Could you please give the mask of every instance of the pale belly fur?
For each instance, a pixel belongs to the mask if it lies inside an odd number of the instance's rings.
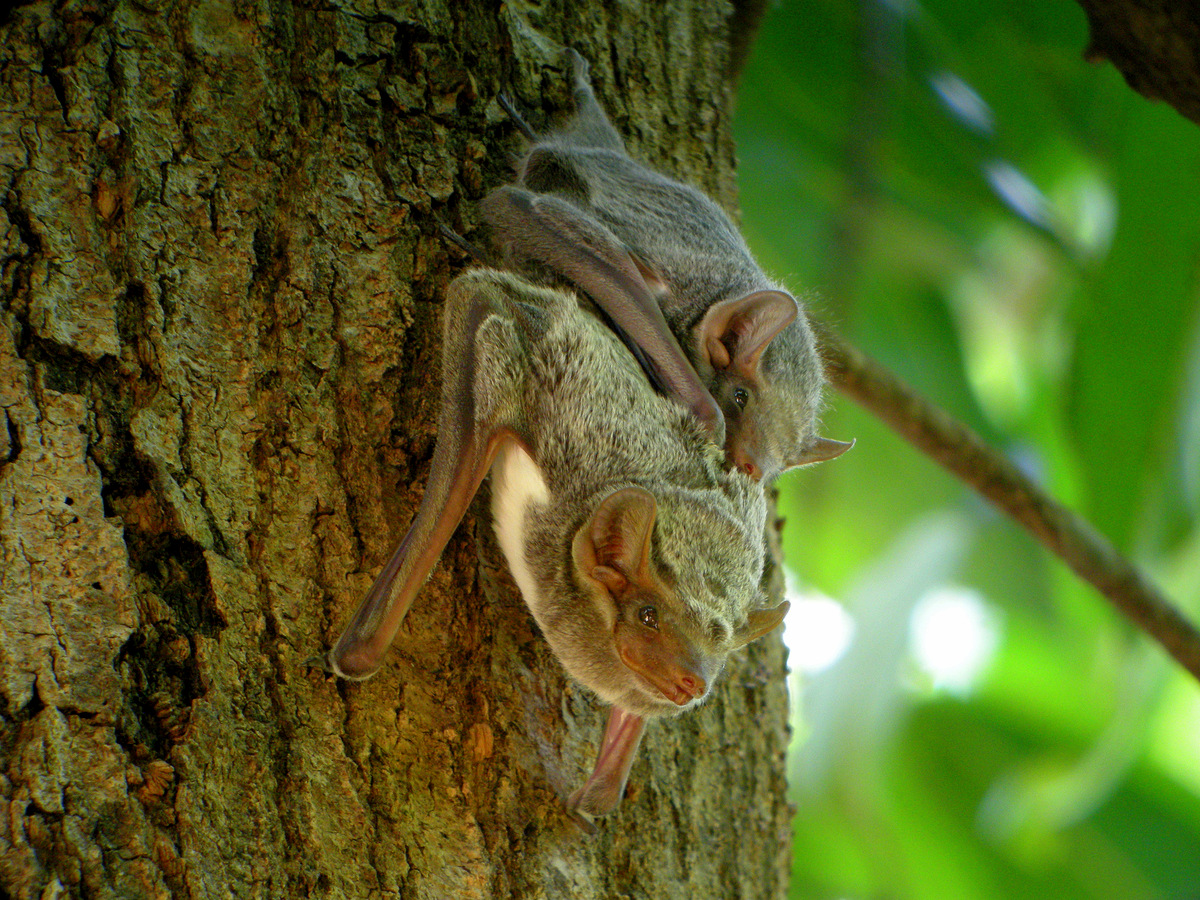
[[[535,618],[539,618],[541,602],[539,587],[525,556],[525,529],[526,513],[532,505],[546,505],[549,501],[548,489],[540,470],[524,448],[514,442],[501,448],[496,457],[491,470],[491,500],[493,524],[498,541],[516,583]]]

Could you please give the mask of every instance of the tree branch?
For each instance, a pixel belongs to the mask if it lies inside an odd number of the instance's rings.
[[[887,423],[904,438],[1004,511],[1113,603],[1117,610],[1160,643],[1177,662],[1200,681],[1200,633],[1152,582],[1077,514],[1056,502],[997,451],[987,446],[977,434],[916,394],[911,387],[820,324],[814,322],[831,382],[841,391]]]
[[[1131,87],[1149,99],[1165,101],[1194,122],[1200,123],[1200,67],[1196,64],[1200,56],[1200,13],[1195,4],[1179,3],[1172,0],[1077,0],[1087,15],[1090,35],[1084,57],[1091,62],[1110,60]]]

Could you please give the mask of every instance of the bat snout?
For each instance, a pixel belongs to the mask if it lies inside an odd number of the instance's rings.
[[[667,699],[679,707],[684,707],[704,697],[707,692],[707,682],[698,673],[680,669],[669,672],[657,672],[647,673],[643,676]]]
[[[673,679],[674,695],[666,694],[676,705],[683,706],[695,700],[702,698],[707,693],[707,682],[697,674],[685,671],[675,672]]]
[[[625,666],[638,676],[643,683],[677,706],[685,707],[707,695],[709,683],[703,672],[707,671],[706,660],[687,643],[673,636],[659,635],[651,637],[618,625],[616,643],[619,656]]]
[[[729,464],[755,481],[761,481],[764,476],[764,464],[770,467],[770,460],[765,459],[766,454],[754,439],[748,423],[742,423],[742,427],[738,433],[730,435],[726,452]]]
[[[750,457],[739,451],[735,451],[732,462],[734,466],[756,482],[761,479],[761,471],[756,463]]]

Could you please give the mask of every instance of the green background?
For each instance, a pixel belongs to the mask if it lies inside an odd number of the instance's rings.
[[[786,0],[770,10],[740,85],[736,126],[744,231],[765,269],[808,300],[811,311],[1005,452],[1145,569],[1193,620],[1200,610],[1200,127],[1134,93],[1110,66],[1085,64],[1086,20],[1069,0],[896,3]],[[1194,680],[1023,532],[845,398],[832,392],[823,433],[860,442],[846,457],[780,479],[785,548],[799,614],[790,618],[795,741],[789,763],[796,814],[793,898],[1200,898],[1200,692]]]

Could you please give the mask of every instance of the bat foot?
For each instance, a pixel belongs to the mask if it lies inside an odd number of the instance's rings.
[[[503,90],[498,93],[496,98],[499,105],[509,116],[519,131],[530,141],[538,140],[538,135],[525,119],[517,107],[508,90]]]
[[[578,83],[587,84],[590,66],[584,57],[573,47],[567,47],[563,50],[562,57],[563,61],[570,70],[572,78]]]
[[[439,232],[443,238],[480,264],[485,266],[490,265],[490,261],[485,253],[478,247],[459,234],[439,219],[436,219]]]

